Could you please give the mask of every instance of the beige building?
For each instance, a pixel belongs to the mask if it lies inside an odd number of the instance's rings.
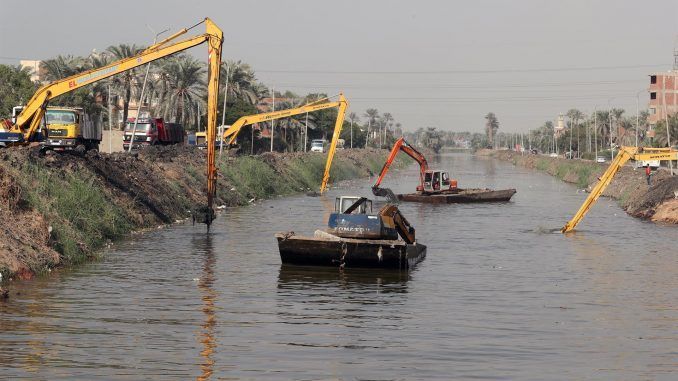
[[[29,68],[31,75],[31,80],[34,82],[42,82],[44,78],[44,73],[40,70],[40,66],[41,60],[20,60],[20,64],[21,68]]]

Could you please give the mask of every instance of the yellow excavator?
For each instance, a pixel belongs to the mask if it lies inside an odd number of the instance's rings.
[[[615,175],[628,160],[644,161],[663,160],[678,160],[678,151],[670,148],[647,148],[623,146],[620,150],[618,154],[607,169],[603,174],[573,218],[561,229],[562,234],[572,231],[583,218],[610,183]]]
[[[45,116],[48,104],[54,98],[90,84],[148,63],[207,42],[208,46],[209,67],[208,78],[207,165],[207,195],[208,201],[206,223],[210,224],[214,217],[213,206],[213,199],[216,192],[215,140],[216,130],[217,99],[223,39],[223,32],[208,17],[197,24],[181,30],[169,37],[147,48],[134,56],[111,63],[105,66],[80,73],[50,83],[39,88],[13,122],[9,120],[3,120],[0,124],[0,143],[6,146],[25,145],[37,140],[37,132]],[[177,42],[172,41],[183,34],[203,23],[206,27],[206,33]]]
[[[328,97],[294,108],[244,116],[235,121],[229,128],[225,130],[222,137],[228,146],[233,145],[242,127],[256,123],[274,120],[330,108],[338,107],[338,112],[332,139],[329,150],[324,173],[320,189],[321,194],[325,191],[329,180],[329,175],[331,166],[343,124],[348,102],[341,92],[337,101],[330,101]]]

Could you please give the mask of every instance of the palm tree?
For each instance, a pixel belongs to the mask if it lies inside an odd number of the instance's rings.
[[[660,147],[667,147],[669,143],[667,135],[667,131],[666,124],[665,120],[662,120],[656,124],[655,129],[655,135],[654,142],[655,146]],[[670,142],[672,146],[676,146],[676,141],[678,141],[678,113],[668,116],[669,128]]]
[[[389,121],[390,123],[393,119],[392,114],[387,112],[382,115],[382,117],[383,127],[381,145],[380,146],[384,144],[386,140],[386,131]]]
[[[369,138],[371,125],[375,122],[379,115],[378,110],[373,108],[371,108],[366,110],[364,116],[368,118],[368,125],[366,137],[365,147],[369,146],[368,145]]]
[[[569,110],[566,114],[568,116],[570,127],[570,132],[569,147],[570,155],[572,155],[572,142],[574,129],[577,129],[577,152],[581,151],[579,150],[579,131],[578,126],[579,121],[585,116],[580,110],[574,108]],[[572,158],[572,156],[569,157]]]
[[[257,101],[263,94],[257,82],[254,71],[248,64],[237,61],[230,60],[222,63],[220,79],[225,83],[228,78],[228,99],[234,99],[236,98],[244,100],[251,104],[256,104]]]
[[[161,98],[160,111],[164,118],[182,123],[187,126],[193,121],[197,121],[197,108],[205,109],[206,79],[205,65],[189,55],[181,55],[172,58],[162,63],[158,69],[159,78],[162,78],[163,85],[167,90],[166,94]],[[196,123],[196,130],[200,128]]]
[[[489,112],[485,117],[487,121],[485,127],[486,134],[488,139],[488,144],[494,148],[494,137],[496,132],[499,128],[499,124],[498,120],[496,116],[493,112]]]
[[[122,94],[123,98],[123,124],[127,120],[129,108],[129,104],[133,94],[135,93],[140,82],[137,77],[137,73],[136,69],[131,69],[112,77],[111,80],[112,85],[116,88],[118,93]],[[119,44],[121,45],[114,45],[107,48],[106,51],[111,55],[111,59],[114,61],[120,60],[137,55],[144,48],[136,45]]]

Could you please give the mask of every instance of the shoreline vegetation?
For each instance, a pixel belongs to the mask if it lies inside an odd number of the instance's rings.
[[[132,155],[121,153],[108,154],[90,153],[80,156],[72,154],[40,153],[38,147],[25,147],[0,151],[0,207],[4,215],[0,232],[0,273],[2,280],[27,279],[56,267],[75,265],[100,256],[100,249],[137,231],[182,221],[191,216],[191,211],[205,204],[205,153],[193,147],[175,146],[146,148]],[[327,154],[297,152],[293,153],[269,153],[253,156],[228,156],[218,159],[219,175],[215,204],[220,207],[245,206],[256,200],[301,193],[319,189]],[[337,151],[331,170],[331,183],[370,176],[380,171],[388,151],[376,149],[347,149]],[[411,162],[400,160],[401,166]]]
[[[648,187],[644,171],[635,169],[630,166],[623,166],[602,195],[616,200],[622,209],[631,216],[659,223],[672,224],[678,224],[678,197],[674,192],[678,191],[678,176],[670,176],[669,171],[659,170],[652,173],[652,186]],[[574,184],[588,192],[597,183],[598,179],[608,167],[610,163],[597,163],[589,160],[556,158],[548,157],[543,155],[523,154],[509,150],[496,150],[482,149],[474,153],[479,156],[487,156],[510,162],[515,165],[542,171],[558,178],[563,181]]]

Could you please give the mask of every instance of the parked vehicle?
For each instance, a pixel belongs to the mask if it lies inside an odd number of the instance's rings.
[[[337,149],[344,149],[345,147],[345,140],[343,139],[338,139],[337,142]]]
[[[606,158],[602,156],[597,156],[596,158],[596,162],[599,163],[604,163],[606,162]]]
[[[326,142],[322,139],[313,139],[311,143],[311,152],[319,152],[324,153],[325,147],[324,143]]]
[[[183,143],[185,133],[182,125],[175,123],[167,123],[161,118],[140,118],[136,126],[136,131],[134,128],[135,118],[129,118],[125,128],[123,139],[123,148],[127,151],[134,132],[134,140],[132,143],[132,148],[137,149],[144,146],[155,145],[167,145]]]
[[[641,167],[650,166],[650,168],[655,169],[659,168],[660,166],[660,160],[641,160],[636,162],[637,167]]]
[[[55,107],[48,107],[45,113],[45,132],[47,136],[42,142],[43,148],[57,150],[75,150],[83,152],[87,150],[97,150],[102,139],[102,126],[91,119],[87,113],[81,108]]]

